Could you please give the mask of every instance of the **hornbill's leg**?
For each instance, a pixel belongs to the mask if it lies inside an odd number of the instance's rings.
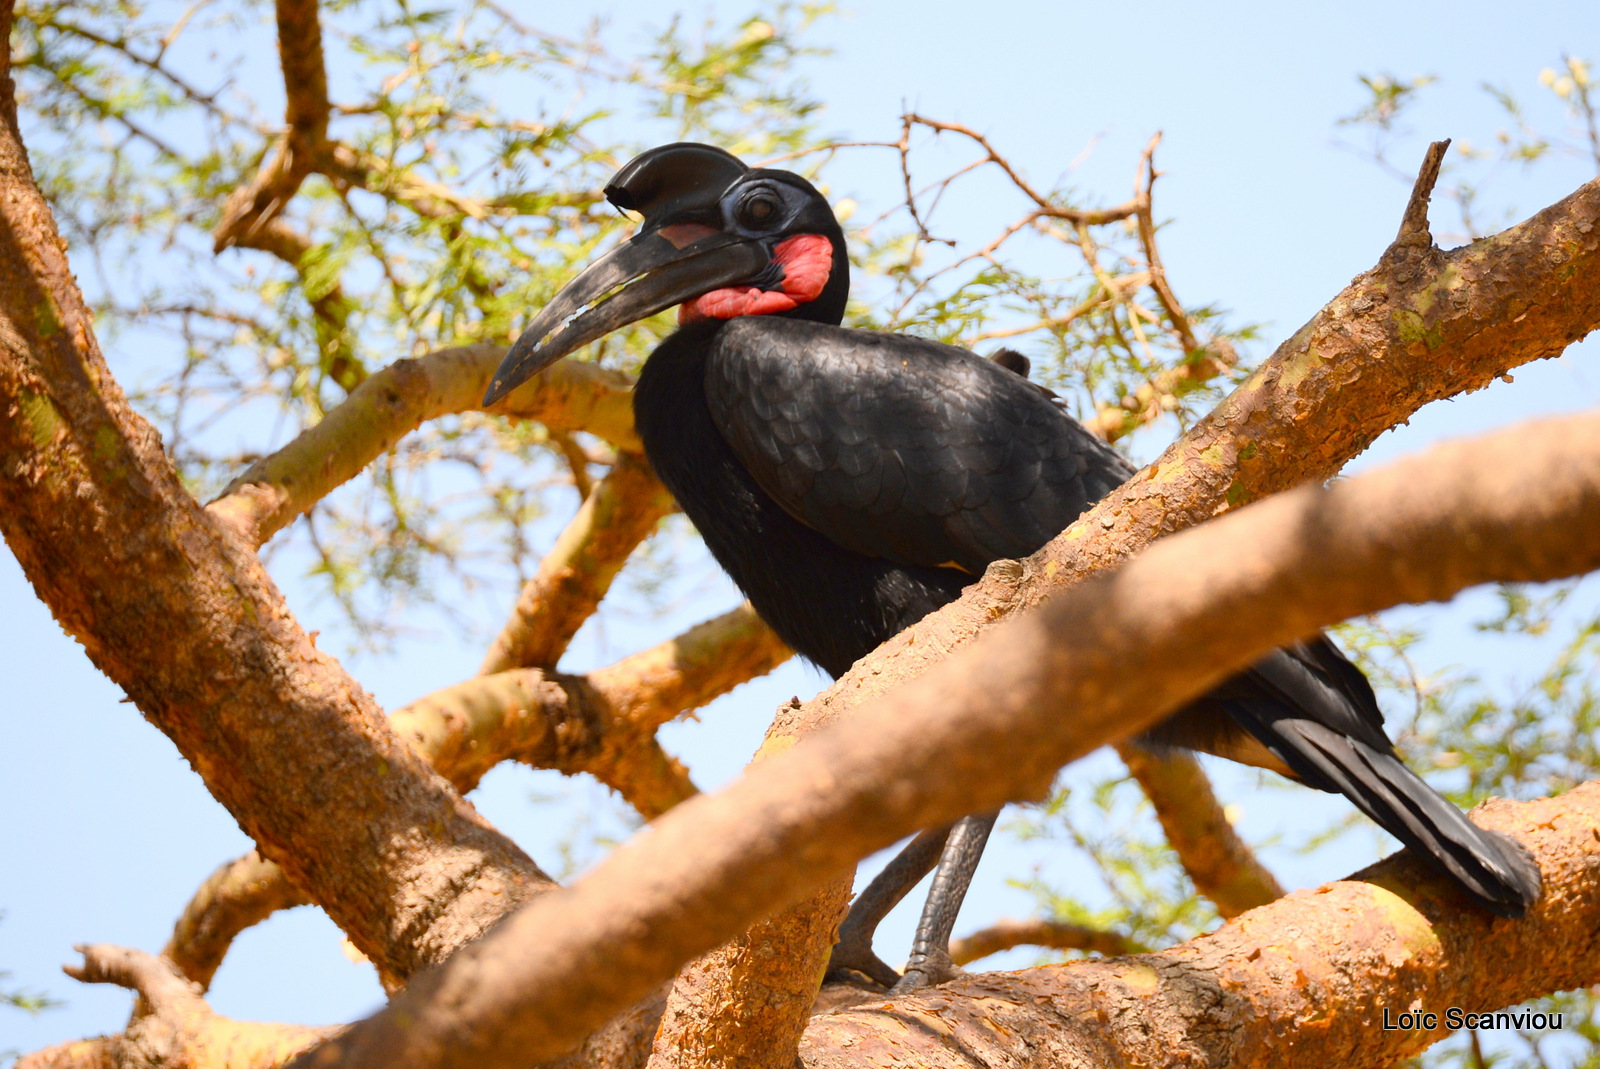
[[[876,956],[872,946],[875,931],[881,921],[938,862],[951,830],[950,824],[921,832],[876,876],[855,900],[840,928],[838,943],[834,946],[825,978],[827,982],[857,983],[850,973],[860,973],[888,989],[900,979],[900,974]]]
[[[997,812],[965,817],[953,826],[941,858],[919,923],[910,958],[903,974],[890,993],[901,994],[951,979],[956,972],[947,948],[955,920],[989,836],[998,816]]]

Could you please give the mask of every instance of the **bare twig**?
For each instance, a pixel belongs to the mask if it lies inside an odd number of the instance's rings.
[[[1396,243],[1413,243],[1430,244],[1432,240],[1429,230],[1428,209],[1430,199],[1438,178],[1445,153],[1451,141],[1447,139],[1431,143],[1416,179],[1396,239]]]
[[[1136,214],[1139,206],[1138,198],[1110,208],[1094,210],[1072,209],[1059,205],[1033,188],[1004,156],[997,152],[985,137],[965,125],[931,119],[915,114],[908,114],[905,119],[908,125],[912,123],[924,126],[936,132],[953,132],[971,139],[983,149],[988,161],[998,165],[1016,187],[1035,203],[1039,216],[1061,219],[1074,224],[1100,225],[1128,218]]]
[[[1160,173],[1155,168],[1153,159],[1155,150],[1163,135],[1158,131],[1151,139],[1141,156],[1140,170],[1142,181],[1136,195],[1139,206],[1136,214],[1139,232],[1150,274],[1149,282],[1179,339],[1186,354],[1195,352],[1200,347],[1194,336],[1190,322],[1169,283],[1158,252],[1152,205],[1153,185]]]

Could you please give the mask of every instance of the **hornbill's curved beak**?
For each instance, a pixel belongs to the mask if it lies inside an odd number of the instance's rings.
[[[700,223],[645,230],[600,258],[560,290],[523,331],[492,378],[483,402],[487,407],[566,354],[617,329],[719,287],[748,280],[766,268],[772,257],[764,243],[726,234]]]
[[[620,169],[603,191],[616,208],[641,213],[646,221],[638,234],[589,266],[561,290],[524,330],[494,375],[483,401],[486,407],[564,355],[616,329],[720,287],[750,280],[768,266],[772,253],[763,243],[724,232],[720,225],[719,197],[749,169],[732,154],[706,144],[676,143],[645,151]]]

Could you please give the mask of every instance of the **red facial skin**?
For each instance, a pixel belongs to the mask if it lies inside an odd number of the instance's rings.
[[[770,291],[751,286],[719,288],[680,305],[678,318],[680,325],[705,319],[730,319],[738,316],[768,314],[789,310],[816,298],[822,291],[831,272],[833,253],[831,240],[820,235],[798,235],[782,242],[774,249],[774,259],[785,269],[781,289]]]

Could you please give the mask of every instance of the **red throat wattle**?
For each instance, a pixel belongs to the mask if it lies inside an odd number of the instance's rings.
[[[718,288],[679,306],[678,320],[681,325],[709,318],[728,319],[746,315],[772,314],[789,310],[815,299],[822,291],[831,273],[833,256],[832,243],[826,236],[806,234],[787,239],[774,248],[774,259],[783,269],[781,289],[765,290],[752,286]]]

